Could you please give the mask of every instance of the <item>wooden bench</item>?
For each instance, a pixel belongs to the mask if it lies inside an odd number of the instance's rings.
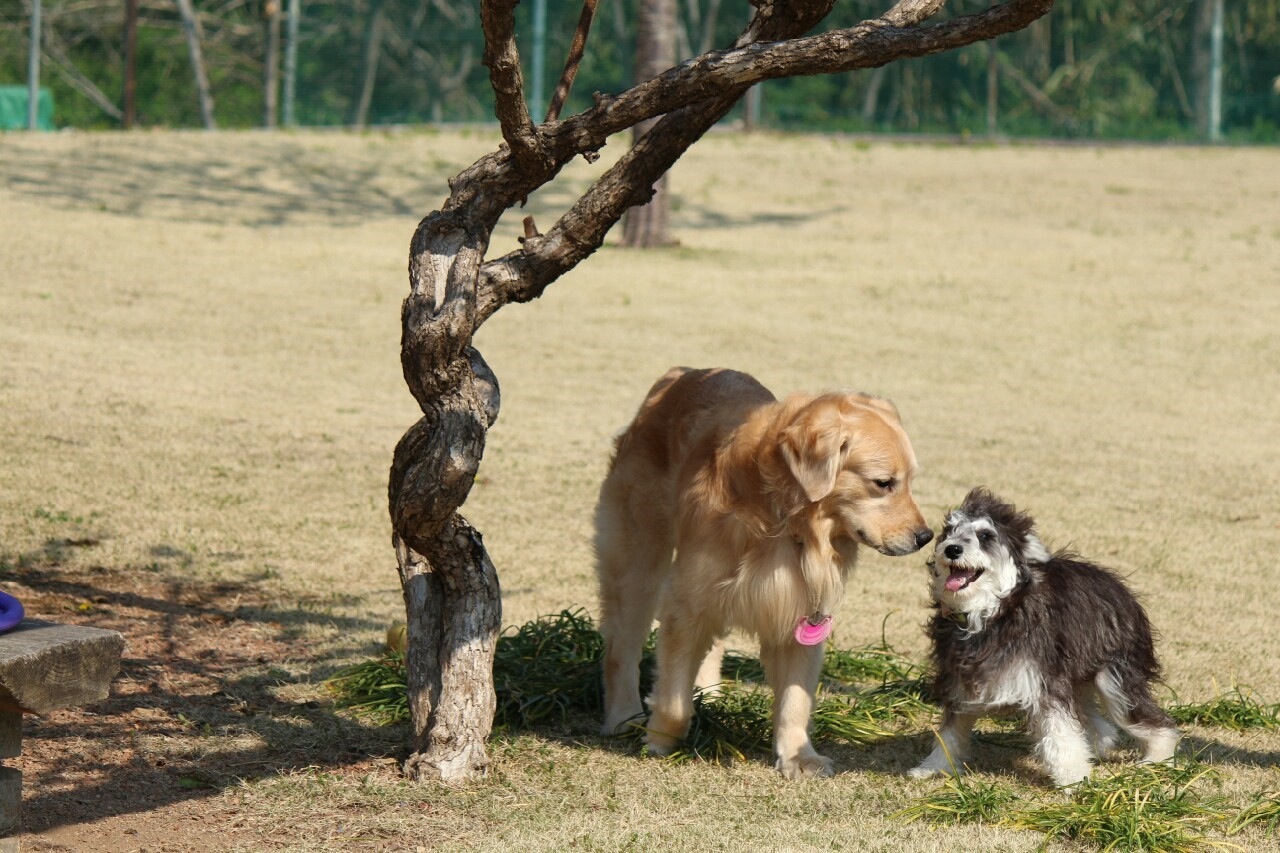
[[[10,632],[0,635],[0,837],[15,832],[21,825],[21,772],[1,762],[21,755],[22,714],[27,713],[42,715],[57,710],[99,701],[107,697],[111,681],[118,670],[125,645],[124,637],[118,632],[31,619],[25,619]],[[0,839],[0,851],[16,848],[16,839]]]

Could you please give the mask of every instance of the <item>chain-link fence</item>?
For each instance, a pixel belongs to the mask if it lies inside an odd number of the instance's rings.
[[[491,121],[492,105],[475,0],[0,0],[0,127],[26,127],[31,21],[38,2],[41,20],[40,85],[46,90],[48,126],[98,128],[141,126],[360,126]],[[758,87],[749,116],[743,108],[732,117],[779,129],[1156,139],[1222,138],[1250,142],[1280,142],[1280,0],[1137,0],[1122,5],[1099,0],[1060,0],[1051,14],[1023,32],[954,52],[849,74],[771,81]],[[515,11],[531,112],[541,116],[560,70],[580,9],[580,0],[524,0]],[[631,80],[637,0],[601,2],[567,114],[589,107],[593,92],[620,92]],[[751,12],[748,3],[722,4],[717,0],[680,0],[677,48],[682,57],[731,43]],[[849,0],[838,4],[824,27],[848,26],[883,12],[884,0]],[[983,8],[984,0],[956,0],[950,15]]]

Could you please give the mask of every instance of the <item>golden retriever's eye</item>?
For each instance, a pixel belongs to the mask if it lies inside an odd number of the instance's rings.
[[[892,492],[896,485],[896,480],[892,478],[885,479],[878,479],[872,480],[877,487],[886,492]]]

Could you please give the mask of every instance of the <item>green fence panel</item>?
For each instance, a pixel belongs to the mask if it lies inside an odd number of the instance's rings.
[[[0,86],[0,129],[5,130],[26,129],[28,125],[28,111],[29,95],[27,86]],[[39,88],[37,110],[37,130],[54,130],[53,120],[54,106],[52,93],[49,88]]]

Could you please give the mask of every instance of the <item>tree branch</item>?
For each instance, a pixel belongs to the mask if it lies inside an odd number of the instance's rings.
[[[702,117],[724,115],[718,108],[726,98],[729,106],[751,85],[767,79],[821,74],[880,66],[902,58],[921,56],[952,49],[1023,27],[1052,9],[1053,0],[1013,0],[985,11],[925,28],[886,26],[882,19],[815,36],[751,45],[701,56],[567,121],[544,128],[547,151],[555,158],[598,149],[608,136],[658,114],[672,113],[645,138],[660,130],[676,139],[684,136],[680,124],[701,136]],[[542,237],[525,241],[521,249],[482,265],[478,286],[476,321],[477,327],[507,301],[523,302],[539,297],[547,286],[601,246],[605,235],[629,205],[643,202],[654,179],[678,159],[684,148],[662,148],[662,155],[646,155],[657,150],[661,137],[656,137],[648,147],[637,145],[610,170]],[[905,0],[885,14],[897,20],[910,20],[942,5],[936,0]],[[793,13],[789,23],[801,27],[805,20]]]
[[[524,100],[520,58],[515,38],[514,10],[518,0],[482,0],[480,17],[486,45],[483,63],[490,71],[490,83],[495,95],[495,109],[504,137],[517,161],[521,163],[530,163],[542,159],[538,138]]]
[[[557,119],[569,94],[585,51],[585,45],[599,0],[585,0],[570,48],[563,73],[548,107],[545,121],[550,122]]]

